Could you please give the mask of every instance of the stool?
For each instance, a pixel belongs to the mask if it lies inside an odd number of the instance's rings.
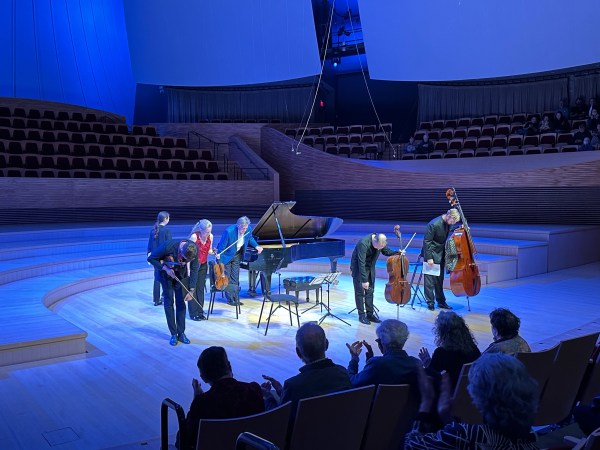
[[[298,277],[285,278],[283,281],[284,287],[286,291],[286,294],[288,294],[292,291],[294,291],[297,299],[299,299],[299,291],[306,291],[306,301],[309,302],[310,301],[309,292],[311,290],[316,290],[316,303],[318,304],[322,295],[322,284],[311,284],[315,277],[309,276],[300,276]]]

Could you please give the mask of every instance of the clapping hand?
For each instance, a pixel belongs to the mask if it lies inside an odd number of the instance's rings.
[[[202,387],[201,387],[199,382],[197,379],[193,378],[192,383],[193,390],[194,392],[194,396],[197,396],[202,394],[203,392]]]
[[[362,352],[362,348],[363,344],[361,341],[356,341],[352,344],[345,343],[350,352],[351,358],[354,359],[358,360],[359,358],[360,353]]]
[[[366,349],[365,357],[367,361],[372,357],[374,356],[374,353],[371,345],[364,340],[363,339],[362,344]]]
[[[269,391],[272,387],[279,396],[281,396],[282,391],[282,387],[281,383],[277,380],[269,376],[263,374],[262,377],[266,380],[268,380],[266,382],[262,383],[261,388],[262,386],[263,390]]]
[[[421,360],[423,364],[423,367],[427,368],[430,364],[431,362],[431,358],[427,348],[423,347],[419,350],[418,356]]]

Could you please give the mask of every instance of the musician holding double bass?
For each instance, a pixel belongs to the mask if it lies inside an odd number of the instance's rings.
[[[445,250],[446,242],[452,230],[452,226],[461,220],[459,211],[455,208],[451,208],[444,214],[435,218],[428,223],[424,237],[421,255],[428,266],[432,268],[434,264],[440,264],[440,272],[439,276],[424,274],[424,294],[429,310],[434,310],[436,300],[440,309],[453,309],[447,303],[443,289],[445,257]]]
[[[353,279],[356,306],[359,316],[359,321],[364,324],[377,323],[382,322],[374,313],[373,299],[376,275],[375,266],[380,253],[382,253],[386,256],[392,256],[400,253],[392,250],[387,246],[387,237],[381,233],[372,233],[361,239],[357,244],[352,254],[351,263],[351,271]]]

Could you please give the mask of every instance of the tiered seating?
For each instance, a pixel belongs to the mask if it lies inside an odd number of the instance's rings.
[[[578,119],[569,121],[572,132],[551,132],[528,136],[519,133],[525,123],[535,116],[539,119],[540,115],[519,113],[511,115],[491,115],[480,117],[429,121],[421,122],[419,129],[415,132],[414,137],[417,142],[422,141],[424,134],[428,134],[430,140],[434,142],[434,151],[428,154],[419,155],[415,154],[402,154],[401,159],[423,159],[515,155],[567,152],[577,151],[577,147],[573,145],[573,134],[584,120]],[[552,115],[552,111],[543,113]]]
[[[349,157],[362,158],[380,159],[386,147],[386,143],[390,141],[392,128],[390,123],[378,125],[361,125],[339,126],[335,129],[333,126],[313,127],[307,129],[301,128],[289,128],[285,129],[285,134],[309,146],[323,150],[330,154]]]
[[[281,119],[276,118],[272,118],[268,119],[267,118],[255,119],[249,119],[236,118],[232,119],[205,119],[198,121],[201,123],[252,123],[267,124],[269,123],[274,124],[281,123]]]
[[[209,150],[188,149],[186,140],[181,138],[160,137],[153,126],[133,126],[131,133],[125,123],[104,123],[97,114],[62,111],[41,111],[36,109],[10,108],[5,106],[0,108],[0,175],[8,177],[77,178],[161,179],[196,180],[226,180],[229,176],[221,171]]]

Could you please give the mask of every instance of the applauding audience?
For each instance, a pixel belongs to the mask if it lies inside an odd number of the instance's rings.
[[[520,319],[510,311],[504,308],[497,308],[489,314],[494,342],[490,344],[484,353],[501,353],[512,354],[520,352],[530,352],[531,350],[527,342],[519,335],[520,323]]]
[[[475,406],[483,418],[483,424],[477,425],[450,421],[452,405],[452,395],[450,378],[446,373],[442,377],[439,398],[436,403],[435,390],[431,379],[426,376],[425,371],[421,369],[419,379],[421,401],[418,415],[412,430],[405,438],[405,449],[537,449],[534,435],[530,431],[538,406],[537,383],[529,375],[524,365],[515,358],[501,354],[484,355],[474,362],[469,372],[469,382],[468,391]],[[442,424],[441,430],[437,423],[441,418]]]

